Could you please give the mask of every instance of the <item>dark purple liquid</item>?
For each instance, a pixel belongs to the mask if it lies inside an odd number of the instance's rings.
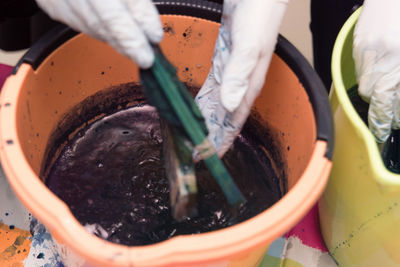
[[[202,163],[196,166],[198,189],[197,204],[198,216],[186,219],[180,222],[174,220],[171,214],[169,198],[169,186],[162,160],[162,141],[157,111],[147,105],[137,105],[102,118],[83,129],[68,143],[52,166],[46,181],[47,186],[59,197],[68,204],[72,212],[79,221],[97,235],[112,242],[133,246],[150,244],[162,241],[176,235],[191,234],[217,230],[248,219],[268,208],[281,198],[280,182],[262,145],[253,140],[250,127],[240,135],[224,158],[224,162],[239,188],[247,199],[247,203],[241,207],[237,213],[232,211],[218,185]]]

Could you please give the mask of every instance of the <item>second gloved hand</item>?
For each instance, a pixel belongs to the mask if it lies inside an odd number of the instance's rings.
[[[357,77],[359,84],[359,93],[362,98],[370,103],[368,115],[369,128],[374,135],[377,142],[382,143],[386,141],[389,136],[392,129],[400,129],[400,35],[400,1],[396,0],[365,0],[360,17],[354,32],[354,38],[353,55],[355,62]]]
[[[218,37],[216,42],[212,67],[206,81],[196,97],[196,101],[205,118],[210,133],[209,138],[217,150],[220,157],[227,151],[242,128],[250,112],[253,103],[262,88],[277,39],[279,27],[289,0],[224,0],[223,14]]]
[[[66,24],[75,30],[83,32],[108,43],[121,53],[135,61],[142,68],[148,68],[153,64],[154,58],[150,43],[159,43],[164,35],[158,13],[151,0],[36,0],[39,6],[52,18]]]

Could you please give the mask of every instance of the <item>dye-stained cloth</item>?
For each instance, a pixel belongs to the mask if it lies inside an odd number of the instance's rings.
[[[222,18],[212,60],[212,66],[206,80],[195,99],[205,119],[209,132],[209,139],[216,149],[221,158],[229,148],[241,130],[251,110],[252,105],[261,91],[277,40],[279,28],[289,0],[224,0]]]

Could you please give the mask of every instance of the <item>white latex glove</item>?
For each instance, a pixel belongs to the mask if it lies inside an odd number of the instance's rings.
[[[83,32],[94,37],[110,44],[119,52],[135,61],[140,68],[150,68],[154,61],[154,55],[151,48],[150,43],[157,43],[162,40],[163,32],[157,9],[150,0],[36,0],[37,4],[52,18],[66,24],[75,30]]]
[[[370,103],[368,118],[370,129],[379,144],[385,142],[390,134],[391,129],[400,129],[400,98],[399,94],[400,84],[400,0],[365,0],[360,17],[355,29],[354,36],[353,56],[355,61],[357,77],[359,84],[359,93],[362,98]]]
[[[196,97],[196,101],[206,120],[207,125],[210,131],[209,139],[215,147],[220,157],[227,151],[240,131],[248,116],[252,105],[264,83],[265,78],[277,39],[279,27],[289,0],[224,0],[223,15],[213,57],[213,64],[206,81]]]

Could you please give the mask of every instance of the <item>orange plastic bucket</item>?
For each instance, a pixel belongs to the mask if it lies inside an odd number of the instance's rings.
[[[4,85],[0,101],[0,158],[7,177],[16,194],[29,211],[49,229],[66,264],[98,266],[257,266],[262,259],[270,243],[290,229],[307,213],[323,192],[330,171],[333,142],[332,129],[332,120],[327,97],[321,81],[307,62],[289,42],[280,37],[263,90],[253,108],[261,117],[260,122],[267,123],[284,159],[284,165],[279,171],[287,177],[288,191],[281,200],[260,214],[244,222],[225,229],[196,235],[180,236],[152,245],[137,247],[131,247],[110,243],[88,233],[73,216],[66,204],[49,191],[39,177],[45,156],[47,144],[63,119],[78,104],[108,87],[138,80],[138,70],[134,63],[121,55],[109,46],[82,34],[77,34],[65,28],[58,28],[45,37],[26,54]],[[219,26],[217,22],[206,19],[174,15],[162,15],[165,33],[161,46],[165,54],[176,67],[180,78],[191,85],[199,87],[204,81],[210,68],[213,49]],[[202,12],[219,12],[214,10],[202,10]]]

